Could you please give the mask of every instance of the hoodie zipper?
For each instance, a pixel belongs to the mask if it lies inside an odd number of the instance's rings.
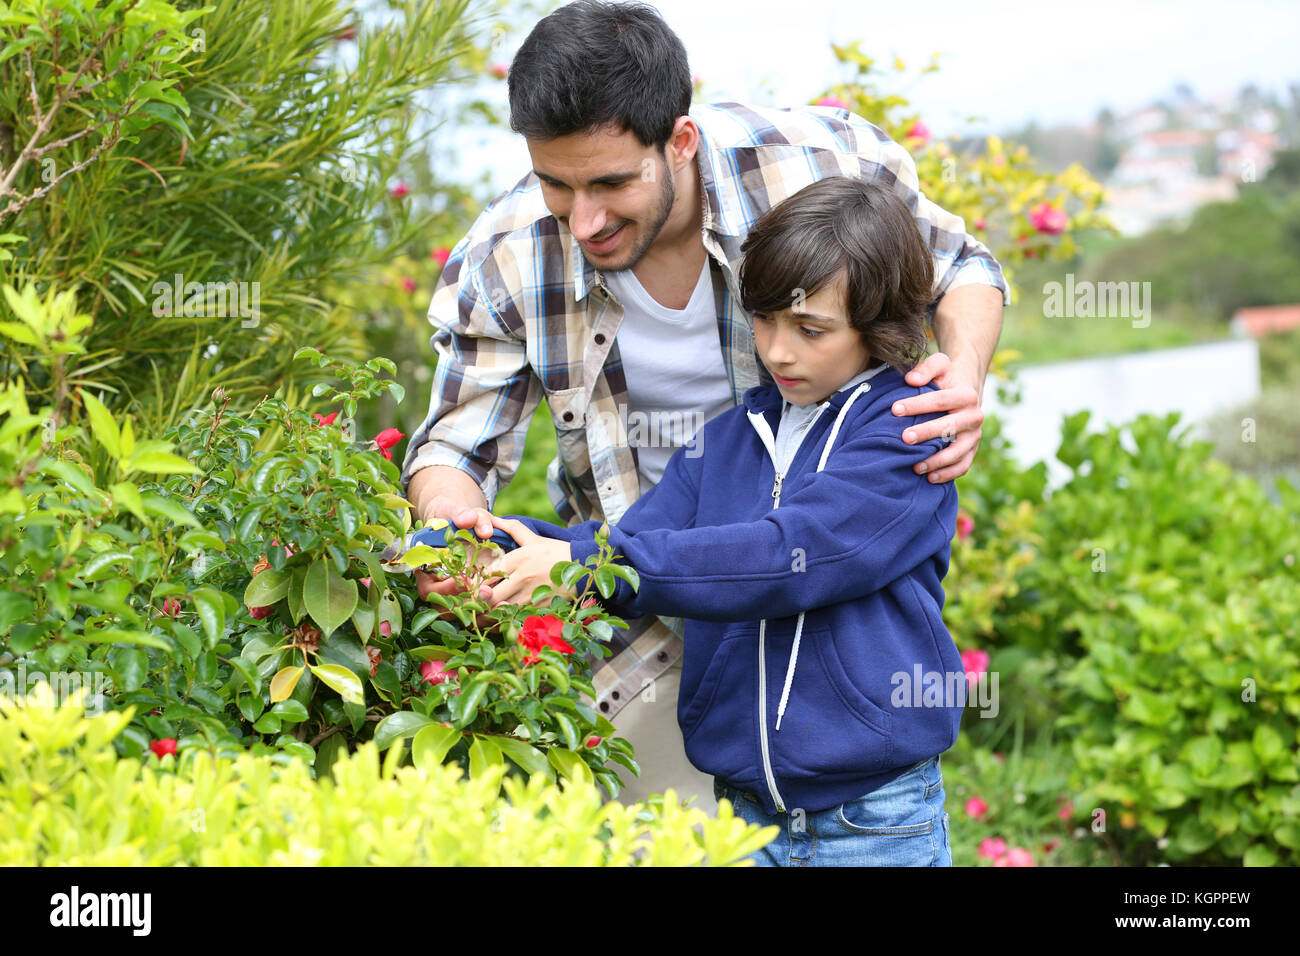
[[[767,723],[766,690],[765,632],[766,619],[760,620],[759,644],[759,701],[761,753],[765,777],[773,800],[778,812],[786,812],[784,801],[777,786],[771,763]],[[773,432],[763,413],[748,413],[747,416],[757,432],[765,447],[773,464],[775,474],[772,494],[774,511],[779,507],[782,483],[786,472],[777,470],[777,465]],[[792,464],[804,439],[813,431],[814,419],[804,430],[790,455],[790,463]]]

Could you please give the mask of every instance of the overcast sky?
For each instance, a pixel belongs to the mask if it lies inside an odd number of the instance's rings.
[[[785,106],[805,102],[817,91],[844,77],[828,46],[861,40],[861,50],[884,62],[900,55],[911,69],[920,69],[939,51],[941,71],[910,80],[904,91],[936,135],[1009,129],[1034,118],[1041,124],[1088,121],[1103,104],[1121,110],[1154,101],[1183,80],[1202,96],[1234,91],[1249,81],[1284,95],[1288,82],[1300,83],[1300,0],[1238,0],[1232,4],[1187,0],[1095,0],[1087,3],[1019,0],[980,3],[933,0],[922,5],[866,0],[652,0],[686,45],[692,69],[705,80],[704,98]],[[474,159],[476,169],[486,157],[496,187],[504,189],[529,169],[527,153],[518,137],[503,137]],[[501,50],[507,61],[532,25],[522,24],[522,32]],[[499,97],[505,113],[506,85],[498,82],[487,91]],[[966,125],[966,116],[983,116],[980,124]]]

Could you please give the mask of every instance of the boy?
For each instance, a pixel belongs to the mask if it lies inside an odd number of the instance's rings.
[[[912,468],[944,445],[941,438],[908,446],[901,432],[934,415],[900,419],[890,412],[894,401],[935,388],[906,386],[902,376],[925,350],[925,314],[933,294],[931,256],[906,205],[882,184],[834,176],[812,183],[772,208],[750,229],[740,276],[744,308],[753,315],[756,351],[774,383],[746,391],[743,405],[716,416],[695,436],[695,454],[674,453],[662,481],[633,504],[609,535],[617,554],[641,575],[637,593],[623,581],[605,605],[622,617],[651,613],[685,617],[685,652],[677,715],[688,757],[747,821],[781,826],[784,834],[753,857],[765,865],[951,865],[939,755],[956,741],[966,686],[960,657],[942,621],[943,588],[958,505],[953,483],[930,483]],[[491,603],[526,599],[558,560],[583,560],[595,551],[596,520],[565,529],[540,520],[492,517],[521,545],[501,561],[508,578],[491,590]],[[925,699],[910,689],[925,674]],[[936,675],[947,699],[931,692]]]

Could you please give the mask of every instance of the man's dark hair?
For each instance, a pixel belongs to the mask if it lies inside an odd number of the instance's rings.
[[[850,326],[857,330],[874,363],[883,360],[904,373],[909,370],[927,353],[926,315],[933,298],[933,258],[905,201],[881,183],[833,175],[814,182],[772,207],[755,223],[740,248],[744,256],[739,275],[742,306],[748,312],[772,313],[791,307],[799,295],[810,296],[835,279],[842,268],[847,272],[846,304]]]
[[[511,62],[507,77],[511,129],[529,139],[547,140],[576,133],[591,133],[612,123],[622,132],[632,131],[643,146],[660,149],[669,141],[676,118],[689,112],[692,93],[691,75],[684,45],[653,7],[643,3],[620,3],[576,0],[538,21]]]

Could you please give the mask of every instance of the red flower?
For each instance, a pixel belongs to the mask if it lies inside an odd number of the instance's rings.
[[[982,231],[986,229],[986,221],[982,216],[975,221],[975,228]]]
[[[382,620],[379,625],[380,634],[384,637],[388,637],[391,636],[391,623],[386,620]]]
[[[248,609],[251,616],[255,619],[264,619],[270,616],[274,610],[274,606],[266,606],[254,607],[250,606]]]
[[[377,673],[378,666],[382,659],[381,651],[377,647],[367,646],[366,651],[370,661],[370,675],[374,677]]]
[[[508,66],[501,63],[495,63],[490,67],[490,71],[493,76],[499,79],[506,79],[508,72]]]
[[[973,689],[980,675],[987,671],[990,658],[987,652],[976,649],[961,652],[962,665],[967,677],[968,688]]]
[[[417,289],[417,284],[414,279],[405,276],[400,279],[400,284],[404,291],[408,293],[412,293]]]
[[[357,33],[357,29],[355,25],[350,25],[339,29],[334,34],[333,42],[338,43],[347,40],[355,40]]]
[[[1064,210],[1053,206],[1044,201],[1035,206],[1028,214],[1029,221],[1040,233],[1053,234],[1058,234],[1064,231],[1068,222],[1068,216]]]
[[[964,809],[967,815],[972,818],[978,820],[982,818],[987,812],[989,808],[987,803],[978,797],[973,797],[966,802]]]
[[[585,747],[588,749],[593,749],[599,745],[603,738],[599,736],[593,735],[588,738],[585,742]]]
[[[994,861],[994,866],[1018,867],[1031,867],[1035,866],[1032,856],[1027,850],[1017,847],[1009,850],[1006,855]]]
[[[317,419],[317,425],[330,425],[334,424],[338,413],[334,412],[326,416],[321,415],[317,413],[312,413],[313,417]]]
[[[563,654],[573,653],[575,649],[561,637],[564,626],[563,620],[553,615],[538,616],[534,615],[525,620],[516,641],[530,653],[523,658],[523,664],[533,664],[540,661],[540,652],[545,647],[550,647]]]
[[[1060,846],[1061,842],[1060,838],[1054,838],[1042,846],[1042,852],[1045,854],[1051,853]]]
[[[831,95],[826,95],[817,100],[813,105],[818,106],[824,106],[842,109],[850,109],[849,104],[837,96]]]
[[[1074,811],[1074,803],[1065,798],[1062,803],[1057,812],[1060,819],[1068,821],[1072,818]]]
[[[399,181],[390,191],[390,195],[396,199],[400,199],[407,195],[411,192],[409,185],[403,181]]]
[[[150,747],[153,753],[160,759],[166,755],[175,755],[177,752],[177,740],[174,738],[164,738],[152,741]]]
[[[450,255],[450,249],[444,246],[438,246],[430,252],[430,257],[438,262],[442,266],[444,267]]]
[[[455,678],[455,672],[446,669],[445,661],[439,660],[429,660],[422,663],[420,667],[420,673],[424,682],[434,685],[440,684]]]
[[[1006,844],[1004,840],[1000,838],[987,838],[981,841],[977,853],[977,857],[995,860],[1004,855],[1006,851]]]
[[[180,601],[172,597],[165,598],[163,606],[163,613],[168,616],[173,618],[179,615],[181,608]]]
[[[931,137],[931,132],[919,117],[912,125],[905,135],[905,138],[915,138],[920,140],[924,143],[929,141]]]
[[[395,428],[387,428],[382,431],[376,436],[372,440],[385,458],[391,461],[392,458],[391,449],[406,435]]]
[[[585,608],[594,606],[597,603],[595,597],[589,597],[580,604],[580,608]],[[585,626],[598,619],[599,615],[593,615],[583,619],[581,623]]]
[[[974,524],[973,518],[963,512],[959,512],[956,523],[956,533],[959,540],[965,540],[969,537],[973,530]]]

